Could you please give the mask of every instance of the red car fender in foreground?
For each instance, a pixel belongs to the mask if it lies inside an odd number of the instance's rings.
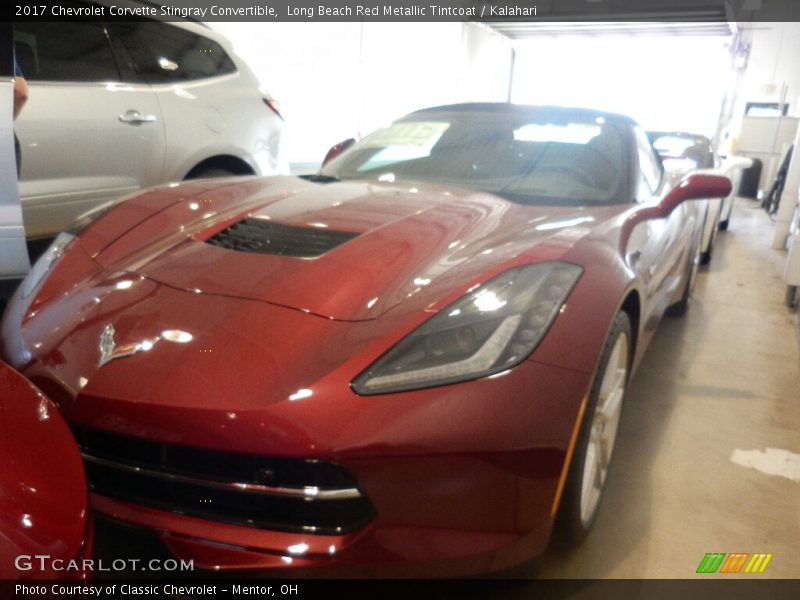
[[[86,578],[82,560],[92,557],[92,530],[85,475],[79,451],[71,433],[55,406],[41,392],[5,363],[0,362],[0,579],[56,578],[63,579]]]

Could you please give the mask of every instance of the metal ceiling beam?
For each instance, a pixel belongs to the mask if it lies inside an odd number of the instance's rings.
[[[544,36],[575,35],[597,36],[626,34],[631,35],[696,36],[731,36],[734,24],[722,20],[715,22],[570,22],[553,22],[549,23],[533,22],[490,22],[485,24],[494,30],[514,40],[537,38]]]

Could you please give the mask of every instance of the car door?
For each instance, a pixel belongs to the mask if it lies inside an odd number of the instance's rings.
[[[647,304],[655,314],[663,312],[682,279],[684,260],[694,234],[694,226],[688,230],[685,226],[690,208],[684,203],[677,207],[667,218],[646,220],[646,241],[637,270],[645,283],[648,300]],[[642,203],[656,202],[670,188],[671,184],[649,139],[641,128],[635,127],[636,152],[638,163],[636,201]]]
[[[29,101],[17,122],[16,129],[21,145],[22,165],[20,186],[26,230],[29,238],[51,235],[61,230],[80,214],[102,203],[160,181],[164,149],[164,129],[158,102],[148,85],[123,77],[125,66],[113,53],[105,27],[95,21],[29,21],[15,24],[15,46],[19,64],[29,83]]]
[[[211,38],[211,30],[189,23],[168,23],[143,19],[137,21],[109,23],[109,30],[112,39],[124,49],[141,78],[149,83],[160,104],[166,123],[167,147],[164,165],[166,177],[172,179],[207,176],[210,172],[220,174],[246,173],[275,174],[280,168],[281,120],[245,65],[236,65],[223,45]],[[236,159],[203,166],[205,159],[223,156]]]
[[[14,76],[10,29],[7,24],[0,24],[4,31],[0,32],[0,299],[13,288],[13,283],[5,284],[21,277],[28,271],[30,266],[24,234],[17,184],[14,150],[12,115]]]

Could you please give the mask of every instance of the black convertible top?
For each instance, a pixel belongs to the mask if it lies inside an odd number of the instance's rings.
[[[585,108],[548,105],[524,105],[511,103],[489,102],[477,103],[462,103],[425,108],[411,113],[404,118],[418,115],[442,113],[467,112],[498,113],[519,114],[533,112],[564,116],[570,116],[588,118],[596,118],[600,117],[610,120],[635,125],[636,123],[633,119],[625,115]]]

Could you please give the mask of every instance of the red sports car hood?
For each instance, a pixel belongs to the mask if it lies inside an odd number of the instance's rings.
[[[271,423],[307,453],[309,440],[317,440],[319,451],[325,431],[342,431],[369,397],[355,397],[343,383],[351,381],[396,339],[476,283],[521,262],[570,259],[577,239],[594,245],[596,227],[620,212],[619,207],[588,210],[574,207],[550,208],[517,205],[495,196],[445,188],[417,188],[359,183],[315,184],[291,177],[240,181],[210,190],[189,186],[190,194],[170,190],[150,216],[102,247],[95,241],[112,233],[116,210],[99,220],[81,236],[83,243],[67,250],[30,303],[13,302],[3,321],[2,351],[20,366],[30,360],[29,348],[35,350],[35,360],[27,363],[24,373],[58,404],[73,423],[133,435],[227,448],[235,428],[238,450],[255,453],[258,429]],[[280,224],[286,234],[321,229],[346,233],[325,240],[341,243],[312,258],[229,249],[209,241],[231,225],[253,217]],[[585,344],[575,336],[573,346],[542,346],[543,355],[577,370],[585,369]],[[275,236],[284,249],[291,248],[292,236]],[[342,393],[348,396],[353,411],[342,411]],[[160,191],[152,191],[144,197],[153,206]],[[139,209],[142,199],[133,197],[127,210]],[[23,338],[12,332],[23,322]],[[264,418],[266,407],[279,411]]]
[[[539,259],[557,258],[590,229],[576,226],[596,219],[598,211],[569,207],[521,206],[492,195],[438,186],[393,185],[370,182],[315,183],[292,177],[244,180],[186,197],[143,221],[102,250],[95,259],[110,269],[137,273],[157,282],[186,291],[264,301],[339,320],[363,320],[375,318],[424,289],[442,286],[444,290],[535,248]]]

